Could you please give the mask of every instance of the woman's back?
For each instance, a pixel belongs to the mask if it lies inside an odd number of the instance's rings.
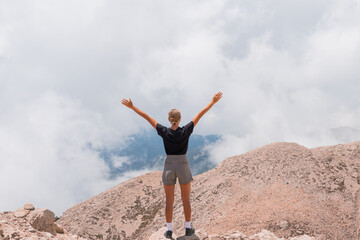
[[[194,122],[190,121],[188,124],[182,127],[179,127],[175,130],[166,127],[158,123],[157,122],[156,129],[159,135],[163,138],[163,140],[166,154],[169,155],[181,155],[186,154],[188,147],[189,138],[191,134],[193,131],[194,126]]]

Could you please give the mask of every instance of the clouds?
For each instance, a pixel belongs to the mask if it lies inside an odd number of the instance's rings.
[[[76,101],[59,96],[53,92],[49,91],[26,103],[19,103],[5,115],[1,116],[0,139],[2,146],[0,154],[1,167],[0,172],[0,188],[3,196],[1,203],[1,208],[13,208],[21,205],[25,202],[35,202],[39,205],[53,209],[59,214],[64,208],[81,200],[86,196],[95,194],[111,186],[114,182],[107,181],[108,169],[94,148],[103,146],[109,140],[108,136],[109,130],[103,123],[100,115],[86,110]]]
[[[161,123],[166,124],[168,110],[175,107],[182,111],[183,123],[189,121],[210,101],[213,94],[222,89],[225,97],[207,113],[195,130],[197,134],[222,134],[224,140],[211,147],[213,160],[217,162],[225,158],[274,141],[295,141],[308,147],[336,143],[341,139],[356,140],[356,133],[346,138],[338,130],[334,136],[332,129],[359,129],[360,101],[358,92],[360,71],[358,67],[360,52],[359,0],[307,1],[196,1],[90,1],[39,1],[33,2],[0,2],[0,105],[2,112],[0,119],[0,156],[1,172],[0,191],[12,197],[7,200],[1,200],[0,209],[15,208],[22,205],[25,197],[30,195],[31,186],[38,186],[37,195],[31,197],[37,204],[52,203],[59,213],[77,202],[116,183],[107,181],[108,170],[96,151],[96,147],[120,147],[124,137],[151,126],[144,120],[119,104],[122,97],[131,97],[134,103]],[[119,165],[125,159],[115,159]],[[58,194],[52,194],[54,184]]]

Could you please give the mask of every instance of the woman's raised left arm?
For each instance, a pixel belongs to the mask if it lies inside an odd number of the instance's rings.
[[[157,121],[156,121],[146,113],[138,108],[134,106],[130,98],[129,99],[129,100],[123,98],[121,101],[122,104],[129,108],[133,110],[139,115],[148,121],[152,126],[156,130]]]
[[[212,101],[203,109],[194,117],[192,121],[194,122],[194,126],[196,126],[196,125],[201,118],[207,111],[211,109],[213,105],[219,101],[222,97],[223,93],[219,91],[219,92],[214,95]]]

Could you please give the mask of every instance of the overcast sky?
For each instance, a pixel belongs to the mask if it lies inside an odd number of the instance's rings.
[[[167,124],[167,112],[172,108],[178,108],[182,113],[182,123],[186,124],[204,107],[209,103],[214,93],[220,90],[224,93],[223,99],[208,112],[195,128],[194,134],[222,134],[222,141],[211,147],[211,160],[218,162],[226,158],[272,142],[280,141],[295,142],[310,147],[360,140],[360,0],[354,0],[258,0],[221,0],[177,1],[173,0],[127,1],[84,1],[64,0],[0,1],[0,211],[15,210],[27,202],[55,211],[57,215],[74,205],[130,177],[139,175],[144,172],[130,172],[125,177],[108,181],[108,169],[99,155],[98,148],[120,148],[128,135],[151,129],[150,124],[119,103],[123,97],[132,99],[135,105],[163,124]]]

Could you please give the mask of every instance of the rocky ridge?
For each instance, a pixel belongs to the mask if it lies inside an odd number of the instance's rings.
[[[225,239],[258,240],[358,240],[360,228],[360,142],[308,149],[295,143],[273,143],[241,155],[227,158],[215,168],[194,178],[191,195],[193,218],[193,226],[197,229],[196,234],[191,237],[184,236],[184,223],[180,193],[178,185],[176,187],[173,225],[175,239],[221,240]],[[55,214],[47,209],[35,208],[31,203],[13,212],[0,212],[0,239],[88,239],[147,240],[164,239],[164,214],[165,198],[161,178],[161,172],[152,172],[122,183],[67,210],[55,224]]]
[[[222,236],[235,228],[246,236],[252,236],[266,229],[280,238],[289,239],[305,235],[321,240],[353,240],[357,238],[357,230],[360,225],[360,141],[351,143],[309,149],[295,143],[273,143],[241,155],[228,158],[221,162],[216,168],[194,177],[191,196],[194,227],[205,232],[209,236]],[[151,172],[118,185],[67,210],[58,222],[64,229],[89,239],[148,239],[164,226],[164,210],[165,198],[161,180],[161,172]],[[174,211],[174,233],[181,236],[183,232],[184,222],[179,189],[177,184]]]
[[[288,239],[283,238],[279,238],[273,233],[269,231],[264,229],[259,233],[248,236],[236,230],[230,231],[228,233],[218,234],[214,234],[208,235],[202,228],[196,232],[196,234],[190,237],[184,236],[178,237],[173,235],[173,239],[182,240],[286,240]],[[166,231],[166,227],[163,227],[156,232],[152,234],[148,240],[168,240],[164,236],[164,232]],[[291,237],[287,240],[315,240],[317,239],[306,235],[295,237]]]
[[[11,239],[18,240],[22,239],[35,240],[56,239],[61,240],[80,240],[85,239],[74,235],[65,234],[63,229],[58,226],[55,222],[55,214],[51,211],[47,209],[43,208],[36,208],[31,204],[25,204],[24,206],[18,209],[14,212],[9,211],[0,213],[0,240],[9,240]]]
[[[59,240],[86,240],[76,235],[69,234],[65,234],[63,229],[57,226],[54,220],[54,213],[47,209],[35,209],[32,204],[25,204],[24,207],[20,208],[14,212],[6,212],[0,213],[0,240],[8,240],[12,239],[17,240],[23,239],[32,240],[46,240],[50,239]],[[277,237],[271,232],[264,229],[259,233],[247,236],[237,230],[229,231],[228,233],[220,234],[207,234],[205,230],[201,229],[196,231],[196,234],[190,237],[183,236],[178,237],[173,233],[173,239],[182,240],[230,240],[228,239],[237,240],[285,240],[287,239]],[[165,226],[150,236],[149,240],[166,240],[163,233],[167,230]],[[288,240],[317,240],[307,235],[302,235],[302,236],[291,238]]]

